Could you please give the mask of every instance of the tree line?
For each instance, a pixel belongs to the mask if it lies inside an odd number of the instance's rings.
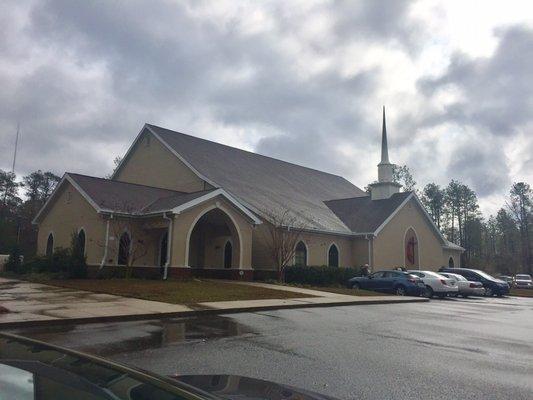
[[[0,170],[0,191],[2,198],[0,204],[0,254],[10,254],[16,246],[17,251],[26,256],[31,256],[35,254],[37,249],[37,227],[31,222],[49,197],[60,180],[58,176],[49,171],[45,172],[39,170],[22,177],[22,182],[16,182],[16,174]]]
[[[414,190],[417,194],[435,224],[448,240],[465,248],[461,262],[463,266],[469,266],[503,274],[532,273],[533,261],[532,249],[533,213],[533,192],[529,184],[522,182],[512,183],[505,202],[495,215],[491,215],[486,218],[481,214],[476,193],[468,185],[452,179],[447,186],[442,187],[434,183],[429,183],[419,190],[407,166],[399,166],[394,169],[394,179],[403,185],[405,190]]]
[[[526,182],[516,182],[511,186],[506,201],[495,215],[491,215],[486,218],[481,214],[476,193],[464,183],[453,179],[445,188],[431,182],[419,190],[408,166],[396,166],[394,170],[394,179],[403,185],[404,190],[415,191],[435,224],[448,240],[465,248],[462,258],[462,265],[480,268],[494,272],[513,274],[520,272],[532,273],[533,257],[532,253],[533,207],[533,193],[531,188]],[[31,222],[60,181],[60,177],[51,172],[35,171],[23,177],[21,182],[17,182],[15,174],[0,169],[0,192],[2,199],[0,206],[0,254],[10,253],[15,245],[27,257],[36,254],[37,238],[37,229]]]

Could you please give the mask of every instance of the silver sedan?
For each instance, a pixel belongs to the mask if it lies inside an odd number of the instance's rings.
[[[481,282],[471,281],[467,280],[466,278],[461,275],[452,273],[441,273],[440,274],[448,278],[456,281],[458,286],[458,294],[465,298],[469,296],[485,296],[485,289]]]

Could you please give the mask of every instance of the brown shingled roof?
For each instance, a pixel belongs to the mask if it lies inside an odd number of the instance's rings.
[[[167,211],[177,206],[202,196],[213,190],[202,191],[191,193],[187,193],[137,184],[129,183],[94,177],[72,173],[67,173],[73,180],[90,198],[97,206],[104,210],[133,214],[143,214]]]
[[[325,203],[339,219],[343,221],[353,233],[374,233],[383,223],[403,202],[413,192],[404,192],[394,194],[389,199],[375,200],[371,200],[371,196],[367,195],[368,196],[350,198],[326,201]]]
[[[201,174],[203,178],[226,190],[252,211],[265,217],[272,213],[288,210],[297,217],[299,224],[309,229],[338,232],[350,233],[350,229],[324,204],[324,200],[331,199],[364,196],[365,192],[340,176],[301,166],[203,139],[147,124],[146,127]]]

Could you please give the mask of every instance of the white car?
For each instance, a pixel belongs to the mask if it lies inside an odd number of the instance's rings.
[[[485,289],[481,282],[471,281],[468,280],[464,277],[462,275],[450,273],[438,273],[441,275],[448,278],[456,281],[458,286],[458,294],[465,298],[471,295],[474,296],[485,296]]]
[[[457,281],[452,279],[447,278],[435,272],[431,271],[409,270],[409,273],[416,276],[420,278],[426,286],[426,293],[427,297],[431,298],[435,295],[441,298],[443,298],[449,295],[458,295],[458,288]]]
[[[516,274],[514,282],[514,286],[517,288],[526,288],[533,289],[533,281],[531,276],[527,274]]]

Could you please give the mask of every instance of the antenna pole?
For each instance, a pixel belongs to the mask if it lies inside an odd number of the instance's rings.
[[[19,138],[20,124],[18,121],[17,124],[16,139],[15,144],[13,160],[11,173],[12,172],[13,174],[15,170],[17,151]]]

